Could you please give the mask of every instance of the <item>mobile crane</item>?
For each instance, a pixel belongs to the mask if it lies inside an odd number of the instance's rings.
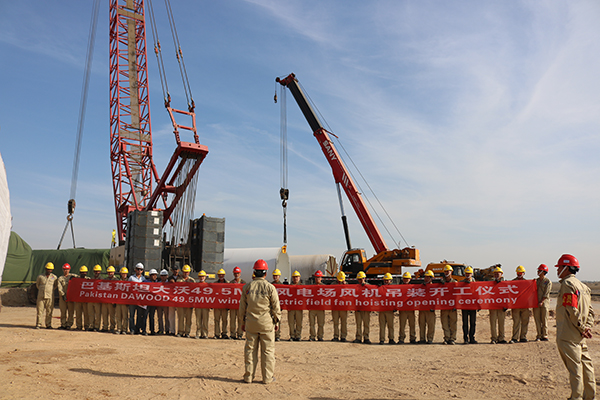
[[[346,239],[347,249],[342,256],[340,264],[340,270],[345,272],[351,279],[360,271],[364,271],[369,281],[379,280],[383,274],[388,273],[397,276],[402,273],[402,266],[419,267],[421,263],[419,257],[419,250],[413,247],[389,250],[383,237],[371,215],[358,189],[330,137],[330,133],[322,125],[299,85],[294,73],[282,79],[277,78],[276,82],[289,89],[305,117],[326,158],[331,166],[338,193],[342,215],[342,221]],[[343,207],[340,186],[343,188],[376,253],[373,257],[367,259],[365,249],[351,247],[346,217],[343,212]]]

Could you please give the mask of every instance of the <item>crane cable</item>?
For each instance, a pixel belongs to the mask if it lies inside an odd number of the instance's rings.
[[[342,144],[338,136],[334,134],[324,117],[314,103],[303,86],[298,82],[311,105],[325,125],[327,126],[327,131],[336,138],[337,143],[339,144],[346,156],[354,167],[385,214],[394,227],[396,231],[400,236],[407,246],[410,246],[379,199],[362,173]],[[400,241],[396,241],[394,237],[367,196],[363,196],[369,204],[371,209],[395,244],[397,242],[400,248],[401,243]],[[348,169],[351,176],[361,193],[365,193],[352,171]]]
[[[165,70],[160,41],[158,35],[158,31],[156,27],[156,23],[153,10],[152,1],[148,1],[149,6],[148,9],[150,16],[150,22],[154,45],[154,50],[157,60],[161,85],[163,93],[164,103],[165,107],[168,107],[170,104],[170,94],[169,92],[167,78]]]
[[[72,220],[76,204],[75,199],[76,195],[78,175],[83,132],[87,102],[90,74],[93,58],[96,32],[100,0],[95,0],[93,5],[86,58],[86,64],[82,88],[82,93],[80,101],[80,109],[77,129],[77,133],[71,183],[70,198],[68,202],[68,212],[67,221],[56,250],[59,250],[67,230],[70,225],[73,243],[73,248],[76,248],[75,242],[75,238]]]
[[[283,243],[285,247],[287,244],[287,200],[289,199],[288,178],[288,160],[287,137],[287,113],[286,88],[282,86],[280,88],[280,96],[282,100],[280,103],[280,164],[281,168],[280,177],[281,186],[280,191],[280,197],[282,201],[283,215]],[[277,104],[277,95],[275,92],[274,100]]]

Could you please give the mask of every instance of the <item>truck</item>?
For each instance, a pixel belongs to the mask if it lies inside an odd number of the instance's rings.
[[[364,271],[367,276],[367,281],[371,283],[378,283],[384,274],[389,272],[397,280],[401,274],[403,267],[419,267],[421,263],[419,256],[419,250],[414,247],[407,247],[400,249],[389,249],[383,237],[369,211],[361,195],[346,166],[342,160],[330,136],[334,135],[325,129],[307,99],[294,74],[293,73],[282,79],[276,77],[276,82],[289,89],[307,121],[325,156],[331,167],[337,189],[342,215],[342,223],[344,230],[347,248],[342,256],[340,264],[340,270],[345,272],[348,278],[353,279],[359,271]],[[341,188],[344,191],[373,247],[377,253],[368,259],[364,249],[351,247],[347,220],[344,210],[341,194]]]

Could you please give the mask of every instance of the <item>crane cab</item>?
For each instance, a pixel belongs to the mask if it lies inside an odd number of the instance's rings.
[[[342,256],[340,266],[340,270],[345,272],[347,274],[354,276],[360,271],[364,271],[364,263],[367,261],[365,249],[351,249],[344,252]]]

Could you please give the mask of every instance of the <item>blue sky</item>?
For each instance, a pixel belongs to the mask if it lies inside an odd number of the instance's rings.
[[[600,119],[600,4],[596,1],[443,2],[439,1],[177,1],[172,4],[195,100],[200,140],[210,151],[200,170],[195,214],[226,218],[226,247],[272,247],[282,245],[282,214],[280,202],[279,105],[273,104],[276,77],[294,72],[410,245],[420,248],[422,264],[447,259],[482,267],[501,262],[509,279],[518,264],[524,265],[530,278],[540,263],[551,265],[565,252],[576,254],[583,266],[581,278],[600,281],[599,264],[600,189],[599,185]],[[0,1],[0,149],[8,174],[14,230],[35,248],[55,248],[64,227],[70,188],[73,157],[92,2]],[[336,191],[329,167],[292,97],[288,95],[289,176],[288,237],[290,255],[331,253],[339,258],[345,246]],[[107,247],[115,224],[109,154],[108,44],[108,0],[101,7],[81,158],[75,219],[76,245],[90,248]],[[162,98],[155,57],[148,55],[155,162],[160,173],[176,146]],[[346,205],[353,245],[374,253],[347,201]],[[174,107],[186,107],[175,63],[170,57],[167,65]],[[164,54],[170,56],[170,36],[162,1],[154,4]],[[385,238],[393,248],[395,239]]]

